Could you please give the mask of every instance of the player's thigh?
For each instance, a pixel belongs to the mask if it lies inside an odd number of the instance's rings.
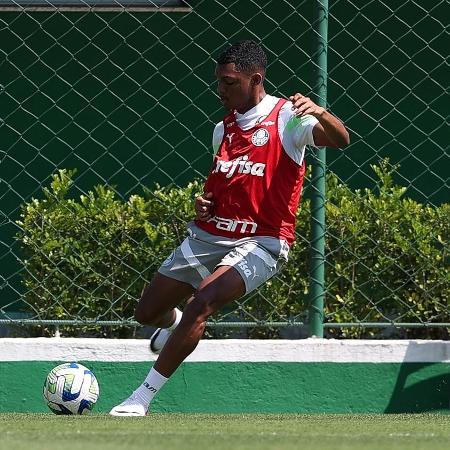
[[[256,289],[280,270],[285,261],[285,258],[277,257],[261,246],[254,242],[247,242],[227,252],[218,263],[214,272],[201,282],[193,298],[190,310],[194,311],[194,315],[204,318],[214,313],[227,304]]]
[[[194,288],[189,284],[166,276],[157,272],[149,285],[145,287],[135,311],[135,315],[138,321],[146,323],[160,319],[168,312],[188,298],[193,294]]]
[[[236,300],[245,294],[245,284],[241,276],[234,267],[222,265],[217,267],[215,271],[201,282],[195,294],[185,309],[183,315],[187,315],[186,319],[197,320],[204,320],[208,317],[213,314],[224,306]]]
[[[245,285],[245,295],[256,289],[272,277],[278,273],[286,261],[285,257],[275,255],[262,246],[255,242],[247,242],[235,248],[224,256],[218,266],[229,266],[234,268],[239,274]]]

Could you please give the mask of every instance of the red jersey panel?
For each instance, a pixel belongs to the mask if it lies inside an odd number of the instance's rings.
[[[195,220],[196,225],[209,233],[237,239],[252,236],[269,236],[286,240],[290,244],[294,242],[295,217],[301,194],[305,171],[305,164],[299,165],[284,151],[278,131],[278,115],[286,100],[280,99],[269,115],[260,123],[251,129],[244,131],[237,124],[233,112],[224,118],[224,137],[215,157],[213,166],[205,184],[204,192],[212,192],[214,204],[213,217],[206,222]]]

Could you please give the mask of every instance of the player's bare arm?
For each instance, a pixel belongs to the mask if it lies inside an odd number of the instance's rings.
[[[317,118],[319,122],[314,126],[313,131],[314,142],[316,146],[324,146],[336,148],[341,148],[346,146],[350,143],[350,139],[348,131],[340,120],[324,108],[314,103],[311,99],[300,94],[297,93],[289,97],[289,98],[293,104],[293,109],[295,112],[296,116],[302,116],[307,114]]]
[[[208,192],[209,193],[204,193],[195,199],[195,205],[196,219],[201,221],[205,221],[209,220],[212,216],[211,214],[213,206],[212,193]]]

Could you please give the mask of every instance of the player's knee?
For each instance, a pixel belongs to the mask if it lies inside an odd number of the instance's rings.
[[[144,310],[140,304],[138,304],[135,310],[134,317],[137,322],[144,325],[144,324],[148,324],[149,320],[149,316],[147,311]]]
[[[194,298],[186,307],[183,312],[183,319],[185,318],[191,322],[195,322],[200,323],[206,322],[209,316],[215,312],[214,304],[211,298],[205,293],[201,291],[197,291],[197,292],[194,296]]]
[[[140,301],[136,307],[134,315],[136,321],[143,325],[154,325],[160,319],[160,315],[149,303]]]

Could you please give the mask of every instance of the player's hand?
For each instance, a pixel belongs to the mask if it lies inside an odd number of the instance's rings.
[[[198,220],[205,221],[209,220],[212,216],[212,209],[214,205],[212,198],[213,194],[210,192],[204,193],[195,199],[195,205],[196,219]]]
[[[293,104],[292,108],[294,111],[296,116],[302,116],[306,114],[313,115],[311,116],[317,117],[321,116],[325,112],[324,108],[319,106],[315,103],[308,97],[306,97],[299,93],[297,93],[289,97],[289,99]]]

